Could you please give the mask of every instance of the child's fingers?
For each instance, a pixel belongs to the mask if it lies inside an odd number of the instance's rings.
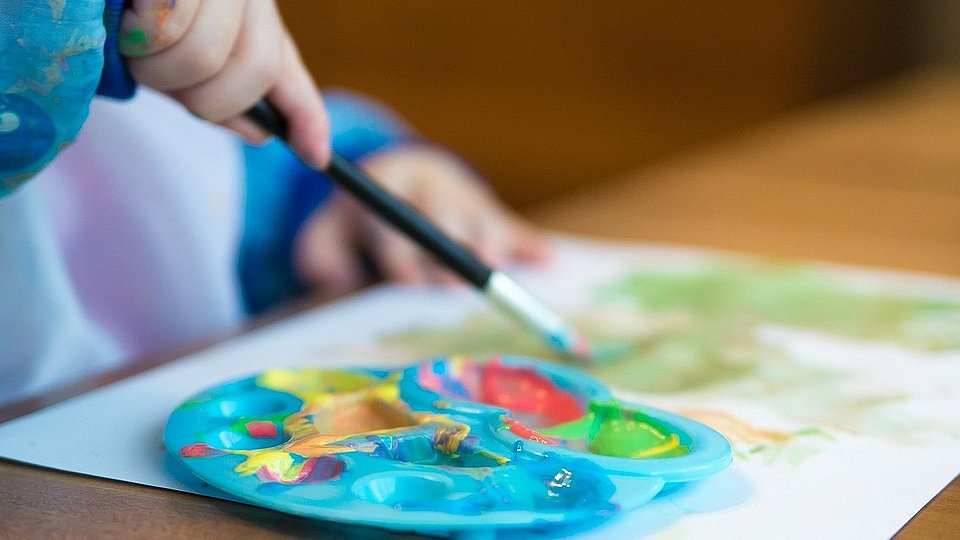
[[[241,114],[252,106],[274,86],[279,77],[282,55],[282,46],[274,38],[283,33],[283,27],[272,3],[261,0],[249,0],[239,34],[229,61],[212,77],[194,86],[173,92],[173,96],[196,115],[215,123],[222,123]]]
[[[282,62],[277,84],[268,92],[267,97],[288,121],[289,131],[288,141],[292,149],[307,163],[319,169],[326,168],[331,154],[329,122],[319,92],[292,42],[288,37],[283,44]]]
[[[270,135],[251,120],[243,116],[238,116],[222,122],[222,125],[238,134],[247,142],[254,145],[262,145],[269,141]]]
[[[320,291],[325,295],[336,296],[360,286],[365,278],[357,252],[358,216],[355,208],[343,197],[336,197],[314,214],[304,226],[295,243],[294,254],[294,262],[298,277],[307,285]]]
[[[246,2],[239,2],[235,0],[203,0],[188,30],[183,37],[170,46],[154,54],[138,58],[129,59],[128,66],[134,78],[141,83],[161,91],[177,90],[190,87],[214,76],[223,69],[237,41],[243,19]]]
[[[541,232],[517,218],[510,216],[508,227],[509,244],[508,248],[509,258],[521,262],[538,264],[546,262],[550,256],[550,247],[546,238]]]
[[[415,244],[409,239],[390,229],[385,225],[379,222],[370,223],[372,240],[368,243],[372,247],[371,255],[384,278],[395,282],[413,285],[426,283],[428,276],[425,255],[420,247]],[[371,216],[371,220],[378,219]]]
[[[547,255],[547,246],[541,235],[498,203],[473,172],[446,153],[430,149],[402,148],[398,150],[377,155],[365,161],[363,166],[371,176],[379,179],[410,202],[446,233],[468,246],[486,263],[497,269],[515,262],[543,262]],[[421,266],[428,281],[446,285],[463,282],[448,270],[421,256],[409,259]]]
[[[481,224],[475,223],[473,217],[469,211],[463,212],[464,208],[458,208],[440,199],[436,199],[428,206],[424,206],[422,210],[442,231],[474,252],[487,264],[496,264],[496,258],[487,256],[484,250],[479,233]],[[463,279],[454,272],[432,258],[423,261],[429,282],[447,286],[464,285]],[[443,195],[437,190],[436,195]]]
[[[129,9],[125,11],[121,20],[119,46],[121,54],[130,57],[141,57],[156,53],[179,41],[188,31],[199,8],[200,0],[133,0]]]
[[[515,263],[531,263],[536,264],[545,262],[549,254],[548,244],[541,233],[505,210],[492,209],[482,216],[477,216],[478,223],[477,232],[471,241],[478,253],[484,261],[496,267],[501,267]]]
[[[510,239],[506,230],[497,219],[482,220],[475,228],[469,244],[483,261],[494,268],[500,268],[509,262],[509,248]]]

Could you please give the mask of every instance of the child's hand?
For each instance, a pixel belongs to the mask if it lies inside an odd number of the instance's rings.
[[[496,267],[515,262],[542,262],[546,257],[546,244],[541,235],[501,205],[478,176],[449,152],[429,147],[405,147],[374,155],[362,162],[363,168],[387,189],[410,203],[453,237],[469,246],[486,262]],[[350,196],[338,193],[307,220],[295,242],[294,261],[298,274],[303,282],[330,295],[346,292],[362,284],[366,278],[361,261],[361,251],[369,254],[386,279],[406,283],[455,283],[461,280],[438,266],[421,248],[365,210]]]
[[[328,121],[318,92],[280,18],[273,0],[133,0],[132,8],[123,15],[120,34],[120,50],[128,59],[128,66],[134,78],[142,84],[164,92],[181,102],[196,115],[234,130],[253,142],[265,140],[265,133],[241,115],[264,95],[289,119],[291,146],[305,161],[321,168],[326,165],[330,155]]]

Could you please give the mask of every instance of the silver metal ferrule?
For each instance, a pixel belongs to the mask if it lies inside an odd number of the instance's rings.
[[[492,302],[539,333],[545,338],[551,341],[561,335],[569,335],[572,331],[560,316],[556,314],[505,274],[495,271],[490,276],[485,293]]]

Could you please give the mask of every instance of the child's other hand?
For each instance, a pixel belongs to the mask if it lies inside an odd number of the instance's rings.
[[[232,129],[254,143],[266,139],[266,133],[241,115],[265,95],[290,121],[290,146],[307,162],[321,167],[326,165],[330,155],[328,120],[317,89],[307,71],[291,38],[283,24],[273,0],[133,0],[132,6],[123,16],[120,33],[120,50],[128,59],[128,66],[134,78],[142,84],[164,92],[184,104],[193,114]]]
[[[469,246],[487,263],[498,267],[514,262],[542,262],[547,256],[546,243],[540,234],[500,204],[477,174],[446,150],[428,147],[403,147],[372,156],[362,162],[363,168],[386,188],[411,204],[453,237]],[[355,289],[366,280],[360,252],[369,254],[385,278],[407,284],[439,283],[448,284],[461,282],[448,271],[440,268],[421,248],[365,210],[349,195],[338,193],[306,221],[295,243],[294,263],[301,281],[329,296]]]

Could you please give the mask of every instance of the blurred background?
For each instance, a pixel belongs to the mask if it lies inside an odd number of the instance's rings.
[[[799,114],[800,123],[787,130],[796,133],[805,129],[802,112],[836,102],[842,105],[819,115],[829,117],[860,107],[857,97],[886,87],[910,94],[918,84],[957,86],[955,66],[960,65],[960,2],[953,0],[732,0],[720,3],[685,0],[608,0],[597,2],[557,0],[506,0],[429,2],[406,0],[281,0],[279,6],[320,86],[340,86],[370,94],[391,105],[425,135],[454,149],[471,160],[509,204],[550,226],[569,222],[539,211],[548,201],[590,194],[598,183],[689,155]],[[729,233],[714,241],[655,227],[640,237],[659,241],[686,241],[793,256],[838,258],[805,244],[823,239],[798,237],[793,240],[800,249],[782,249],[783,237],[732,239]],[[941,210],[947,221],[934,226],[956,253],[924,267],[960,273],[960,223],[947,206]],[[947,198],[960,216],[960,178],[940,178],[960,170],[952,153],[950,173],[938,169],[934,198]],[[907,216],[922,213],[926,198],[918,206],[883,217],[860,216],[894,232]],[[879,253],[849,256],[849,248],[839,247],[840,260],[897,265],[896,256]],[[584,222],[573,229],[600,234],[610,229]],[[839,141],[855,137],[861,128],[849,127]],[[947,107],[944,114],[953,115],[960,125],[960,109]],[[924,179],[904,178],[900,189]],[[815,220],[816,215],[799,215],[798,222]],[[912,132],[925,130],[922,123],[909,126]],[[693,223],[702,230],[713,222]],[[847,225],[831,222],[832,231]],[[875,155],[890,149],[873,148]]]
[[[342,86],[372,94],[396,108],[426,135],[465,154],[488,175],[508,201],[521,206],[568,187],[611,176],[658,156],[716,137],[792,108],[936,61],[960,61],[960,2],[949,0],[736,0],[727,2],[606,0],[598,2],[551,0],[461,2],[423,2],[392,0],[283,0],[280,5],[315,77],[324,86]]]

